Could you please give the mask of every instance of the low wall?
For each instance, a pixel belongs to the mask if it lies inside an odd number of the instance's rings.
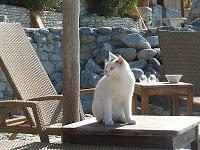
[[[30,14],[29,10],[25,9],[26,8],[12,6],[1,4],[0,5],[0,16],[3,15],[1,16],[5,15],[8,19],[7,22],[19,22],[21,23],[23,27],[30,27],[30,17],[29,12]]]
[[[43,23],[45,27],[62,27],[62,23],[63,17],[62,13],[47,11],[42,11],[44,12],[40,12],[40,14],[39,14]]]
[[[81,17],[80,20],[80,26],[83,27],[89,27],[93,28],[106,27],[104,26],[116,28],[119,27],[131,29],[132,28],[137,28],[137,22],[135,21],[131,18],[112,17],[98,16],[95,14],[91,14],[93,15],[85,16]]]

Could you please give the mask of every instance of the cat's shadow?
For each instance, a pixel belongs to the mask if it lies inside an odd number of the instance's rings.
[[[88,131],[103,132],[103,133],[109,131],[113,131],[118,129],[122,127],[129,126],[133,126],[135,125],[131,125],[123,123],[115,123],[114,125],[108,126],[106,125],[102,122],[92,122],[94,123],[84,124],[86,125],[79,126],[79,129],[83,131],[87,131],[88,129]]]

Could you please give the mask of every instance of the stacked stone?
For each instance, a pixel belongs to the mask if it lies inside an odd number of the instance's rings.
[[[151,0],[150,3],[152,10],[152,26],[157,26],[157,20],[158,22],[161,18],[162,20],[162,6],[161,6],[157,4],[157,0]]]
[[[159,61],[160,59],[160,49],[158,48],[159,44],[158,37],[155,33],[145,38],[140,33],[131,31],[131,30],[120,28],[102,27],[95,29],[87,27],[80,28],[80,34],[81,48],[80,52],[81,66],[81,88],[93,88],[97,83],[102,76],[103,69],[105,60],[108,59],[108,52],[110,51],[117,55],[122,55],[129,63],[131,68],[135,75],[136,79],[137,79],[143,74],[147,75],[154,74],[159,78],[162,73],[162,66]]]
[[[8,19],[7,23],[8,22],[19,22],[21,23],[23,27],[30,27],[30,17],[29,12],[30,14],[29,10],[26,9],[21,7],[11,6],[6,5],[2,4],[0,4],[0,15],[5,15]]]
[[[40,16],[44,25],[46,28],[51,27],[62,27],[62,23],[63,17],[62,13],[49,11],[42,11],[41,13],[40,11]]]
[[[80,0],[80,16],[83,16],[89,14],[89,8],[90,10],[89,5],[91,0]]]
[[[83,16],[80,18],[80,27],[90,27],[97,28],[106,26],[109,27],[115,28],[119,27],[131,29],[136,29],[138,25],[136,21],[133,20],[135,19],[129,18],[114,17],[110,17],[108,18],[104,16],[98,16],[95,14],[91,14],[93,15]]]
[[[165,14],[167,15],[164,17],[169,18],[181,18],[182,17],[181,10],[179,10],[172,8],[168,8],[164,9],[166,10]]]
[[[192,7],[189,13],[187,20],[189,22],[193,21],[199,18],[200,18],[200,0],[193,0],[192,3]]]
[[[154,74],[158,77],[162,74],[163,67],[160,63],[160,49],[157,47],[159,46],[158,37],[155,32],[151,31],[150,36],[146,37],[142,36],[140,33],[132,31],[127,29],[121,28],[101,27],[97,29],[86,27],[82,27],[80,30],[80,35],[81,47],[80,51],[81,67],[81,88],[94,88],[99,80],[103,76],[103,72],[104,64],[105,60],[108,59],[108,55],[109,51],[117,55],[122,55],[128,62],[137,80],[143,74],[147,75]],[[91,112],[91,107],[92,100],[91,96],[86,95],[81,98],[85,107],[86,112]]]

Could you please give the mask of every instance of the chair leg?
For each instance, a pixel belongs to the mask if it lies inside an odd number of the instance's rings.
[[[133,115],[137,115],[137,95],[135,94],[133,94],[132,101],[132,113]]]
[[[41,142],[44,142],[49,143],[49,137],[47,132],[45,131],[47,130],[40,132],[40,134],[39,134]]]
[[[179,101],[176,95],[172,95],[171,97],[170,95],[170,115],[174,116],[178,116],[179,114]]]
[[[10,137],[9,136],[9,140],[15,140],[18,134],[19,133],[12,133]]]

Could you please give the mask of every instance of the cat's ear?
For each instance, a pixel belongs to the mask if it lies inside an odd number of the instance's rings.
[[[119,58],[118,57],[114,55],[114,54],[109,51],[109,61],[115,60]]]
[[[122,56],[120,55],[119,54],[117,61],[116,62],[121,65],[124,64],[124,60]]]

